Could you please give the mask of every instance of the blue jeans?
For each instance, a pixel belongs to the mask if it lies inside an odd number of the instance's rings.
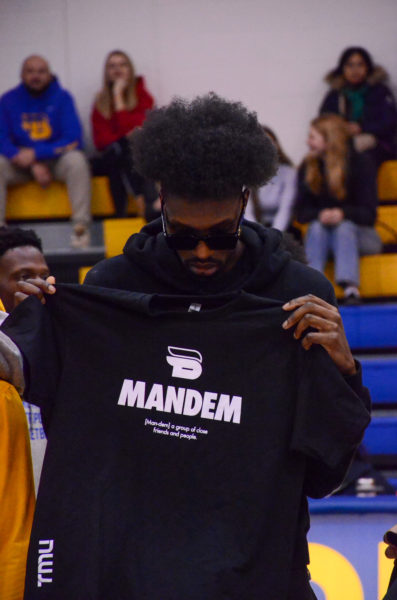
[[[375,254],[381,251],[382,243],[374,227],[360,226],[348,220],[344,220],[337,226],[326,226],[315,220],[310,225],[305,240],[305,249],[309,265],[318,270],[323,271],[330,255],[334,260],[335,279],[338,284],[359,286],[359,254]]]

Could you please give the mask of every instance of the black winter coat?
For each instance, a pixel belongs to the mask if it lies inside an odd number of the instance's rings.
[[[395,99],[389,87],[383,82],[386,78],[386,74],[379,66],[367,80],[368,90],[366,95],[363,116],[359,123],[363,132],[373,134],[377,139],[379,144],[383,150],[389,152],[391,156],[395,154],[396,148],[397,120],[397,111]],[[342,92],[344,81],[339,77],[334,77],[330,74],[326,79],[332,88],[327,94],[324,99],[319,110],[320,114],[331,113],[338,114],[344,117],[349,121],[351,120],[351,108],[347,99]]]

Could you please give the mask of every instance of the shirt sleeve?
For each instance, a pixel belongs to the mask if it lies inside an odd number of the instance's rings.
[[[291,167],[284,170],[284,178],[281,196],[280,197],[280,201],[279,208],[275,216],[272,226],[281,231],[285,231],[288,227],[292,217],[293,206],[296,193],[297,183],[297,177],[295,169]]]
[[[61,367],[61,353],[59,337],[56,332],[52,317],[46,305],[42,305],[36,297],[29,297],[20,304],[10,315],[3,324],[1,329],[18,347],[22,353],[25,379],[25,390],[24,399],[42,408],[44,420],[48,423],[57,390]]]
[[[11,117],[7,113],[7,111],[4,105],[4,100],[0,100],[0,153],[10,159],[14,157],[18,152],[18,148],[13,142],[12,136],[11,121]]]
[[[307,460],[307,474],[305,484],[305,492],[312,497],[319,497],[329,494],[340,484],[370,421],[369,404],[369,395],[360,392],[360,383],[357,379],[353,382],[348,381],[340,372],[327,353],[321,346],[315,346],[308,351],[300,350],[300,363],[298,379],[297,402],[291,444],[291,450],[304,454]]]
[[[371,102],[366,102],[363,118],[361,122],[363,131],[381,137],[388,134],[396,128],[397,122],[397,112],[395,99],[391,91],[386,85],[378,84],[371,91]]]

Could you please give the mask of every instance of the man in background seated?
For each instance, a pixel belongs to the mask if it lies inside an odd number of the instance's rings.
[[[47,278],[49,274],[49,268],[43,255],[41,241],[34,231],[17,228],[0,227],[0,298],[7,313],[0,313],[0,319],[13,310],[15,303],[15,293],[17,289],[17,282],[29,279]],[[28,423],[33,464],[35,486],[37,492],[46,445],[46,438],[42,424],[40,409],[29,403],[23,402]]]
[[[0,225],[5,223],[6,189],[8,185],[23,183],[33,178],[44,188],[54,179],[66,182],[72,209],[72,217],[74,228],[71,240],[71,246],[79,248],[89,246],[90,198],[90,178],[87,160],[81,151],[82,143],[82,129],[71,95],[59,85],[57,79],[51,72],[47,61],[42,57],[33,55],[24,60],[21,72],[22,83],[4,94],[0,100]]]

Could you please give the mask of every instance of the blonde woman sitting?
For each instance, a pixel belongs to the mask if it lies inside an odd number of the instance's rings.
[[[374,163],[366,154],[359,154],[353,149],[345,121],[337,115],[325,115],[314,119],[311,123],[307,143],[310,150],[299,169],[296,213],[300,223],[310,223],[305,240],[305,247],[309,265],[323,272],[327,260],[331,255],[334,260],[336,282],[344,288],[345,300],[351,303],[359,301],[359,254],[374,254],[380,252],[382,246],[380,238],[374,228],[377,206],[376,175]]]

